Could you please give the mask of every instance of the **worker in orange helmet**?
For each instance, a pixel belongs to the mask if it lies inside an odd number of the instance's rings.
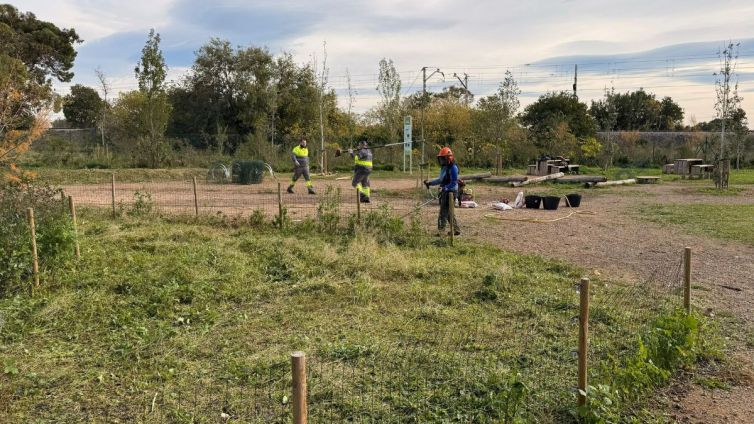
[[[427,188],[431,186],[439,185],[441,189],[439,200],[440,200],[440,207],[438,219],[438,231],[443,232],[447,222],[450,218],[449,213],[451,198],[452,194],[454,199],[458,196],[459,182],[458,176],[459,174],[459,169],[454,158],[452,150],[448,147],[443,147],[438,154],[437,159],[441,168],[439,177],[430,181],[425,180],[424,183]],[[451,230],[456,235],[460,235],[460,227],[457,220],[454,215],[451,225]]]

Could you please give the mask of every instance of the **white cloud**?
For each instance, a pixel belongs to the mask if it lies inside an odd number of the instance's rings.
[[[88,43],[111,38],[115,44],[126,31],[145,35],[148,28],[155,27],[162,33],[167,57],[179,61],[168,65],[175,67],[188,67],[192,51],[212,36],[228,38],[235,44],[269,45],[273,51],[290,50],[299,62],[309,61],[314,54],[321,57],[322,41],[327,40],[331,86],[341,90],[345,88],[345,69],[349,69],[359,93],[358,108],[362,110],[374,105],[377,63],[381,57],[392,57],[403,78],[404,87],[421,88],[421,79],[416,77],[421,66],[441,66],[448,74],[468,72],[472,91],[478,96],[492,92],[508,66],[522,79],[522,90],[533,95],[552,90],[570,89],[572,66],[532,69],[522,65],[550,57],[594,54],[609,55],[650,50],[661,46],[713,40],[754,38],[754,5],[751,1],[735,0],[718,3],[703,0],[671,1],[623,0],[607,2],[600,0],[564,1],[531,0],[527,2],[484,0],[472,1],[431,0],[419,2],[400,0],[355,1],[313,0],[306,2],[290,0],[272,1],[131,0],[127,1],[64,0],[56,2],[20,0],[16,6],[63,26],[76,28]],[[625,72],[583,74],[581,98],[599,97],[601,89],[614,81],[617,89],[622,84],[628,89],[646,87],[660,96],[671,95],[700,120],[712,117],[713,88],[698,81],[689,82],[680,77],[653,75],[659,69],[648,69],[646,75],[627,80]],[[111,66],[122,68],[108,70],[126,86],[137,51],[123,51],[104,44],[100,50],[82,53],[78,60],[88,68],[112,55]],[[431,89],[440,89],[451,82],[436,80],[430,82]],[[746,99],[744,104],[750,115],[754,114],[754,99]],[[80,75],[76,79],[88,83],[92,76]],[[752,82],[747,80],[740,88],[745,91]],[[672,52],[664,53],[669,57],[680,55]],[[750,64],[754,59],[742,58]]]

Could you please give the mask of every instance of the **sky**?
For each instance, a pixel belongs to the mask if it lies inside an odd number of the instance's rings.
[[[190,70],[195,51],[212,37],[226,39],[236,46],[264,46],[276,55],[288,51],[298,62],[322,65],[326,46],[329,87],[335,89],[344,108],[348,97],[348,73],[355,96],[354,111],[362,112],[378,103],[377,84],[378,62],[383,57],[392,59],[401,77],[404,96],[422,89],[421,67],[442,70],[427,81],[427,90],[435,92],[460,83],[453,75],[468,76],[468,89],[478,98],[493,93],[510,69],[522,90],[522,107],[549,91],[573,90],[574,68],[578,64],[578,97],[585,102],[602,97],[607,87],[623,92],[644,88],[660,97],[671,96],[684,108],[687,122],[708,120],[714,118],[715,73],[720,67],[718,53],[729,40],[739,44],[737,66],[739,90],[747,116],[754,116],[754,4],[751,0],[720,0],[715,2],[695,0],[610,0],[513,1],[503,0],[426,0],[422,1],[376,0],[371,1],[315,0],[302,1],[280,0],[96,0],[22,0],[10,4],[62,27],[75,28],[84,41],[79,45],[72,83],[55,86],[64,95],[71,84],[96,85],[95,68],[102,68],[115,92],[136,89],[133,71],[151,27],[162,35],[162,47],[169,69],[169,79],[177,81]]]

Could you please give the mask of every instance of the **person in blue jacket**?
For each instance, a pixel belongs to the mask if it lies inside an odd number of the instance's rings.
[[[449,212],[452,193],[454,199],[458,197],[459,184],[458,181],[459,169],[455,161],[452,150],[448,147],[443,147],[437,156],[439,164],[441,168],[439,177],[430,181],[425,180],[424,183],[427,188],[438,185],[441,187],[440,199],[440,207],[438,219],[438,229],[440,232],[444,231],[446,224],[450,220]],[[451,229],[455,235],[460,235],[460,227],[455,215],[451,224]]]

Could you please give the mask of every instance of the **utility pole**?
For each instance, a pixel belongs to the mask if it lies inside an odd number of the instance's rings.
[[[426,106],[426,98],[427,94],[426,87],[426,82],[433,76],[438,73],[445,77],[444,73],[437,68],[427,77],[427,66],[422,67],[423,80],[422,91],[422,98],[421,121],[421,132],[422,154],[422,162],[427,164],[425,153],[425,146],[424,121],[424,114]]]
[[[470,103],[470,94],[471,94],[468,88],[468,81],[469,77],[467,73],[464,73],[464,78],[462,79],[455,73],[452,75],[457,78],[465,90],[464,97],[465,97],[465,101],[467,105]]]
[[[575,98],[578,98],[577,93],[577,84],[578,70],[578,66],[576,63],[574,66],[574,77],[573,90],[573,94]]]

